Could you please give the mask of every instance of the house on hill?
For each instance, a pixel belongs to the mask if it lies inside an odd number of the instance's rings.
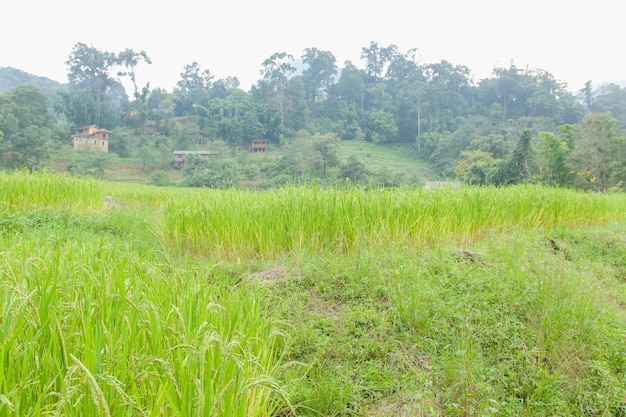
[[[249,150],[254,153],[261,152],[263,153],[266,152],[268,143],[269,142],[267,139],[259,138],[254,138],[249,146]]]
[[[74,150],[79,151],[93,152],[108,153],[108,145],[109,137],[111,132],[105,129],[101,129],[96,125],[88,125],[84,126],[80,126],[76,128],[76,133],[69,137],[70,139]]]
[[[198,155],[207,158],[213,156],[218,155],[218,151],[192,151],[187,150],[183,151],[174,151],[173,154],[174,159],[173,164],[174,168],[180,169],[184,168],[186,159],[188,155]]]

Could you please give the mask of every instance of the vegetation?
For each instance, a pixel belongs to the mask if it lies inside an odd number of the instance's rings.
[[[477,185],[502,185],[520,182],[545,184],[599,191],[624,190],[626,186],[625,89],[615,84],[594,87],[590,82],[574,93],[543,69],[495,68],[489,78],[474,80],[469,68],[443,60],[437,63],[419,63],[414,50],[403,52],[394,45],[383,46],[375,42],[361,49],[362,67],[346,61],[340,69],[332,52],[307,47],[299,58],[283,51],[275,53],[262,63],[259,81],[248,91],[241,90],[236,76],[218,80],[196,61],[184,67],[172,92],[137,84],[137,73],[152,62],[147,52],[128,49],[117,53],[100,50],[77,42],[66,61],[69,83],[50,96],[50,84],[45,84],[45,94],[32,85],[21,84],[0,93],[0,162],[3,168],[40,168],[52,165],[51,154],[67,143],[76,126],[94,124],[112,131],[109,149],[120,158],[134,158],[148,178],[155,171],[169,171],[173,150],[222,150],[220,160],[200,165],[184,172],[183,178],[170,172],[169,182],[162,178],[159,184],[173,183],[187,187],[238,187],[270,188],[290,182],[305,183],[316,177],[323,185],[333,185],[349,179],[363,185],[404,186],[434,180],[455,180]],[[418,169],[374,170],[356,155],[365,143],[378,145],[376,153],[384,154],[389,146],[408,146],[407,154]],[[288,149],[287,155],[274,165],[234,156],[254,138],[266,138],[274,149]],[[102,176],[115,160],[95,160],[95,165],[72,164],[71,171]],[[7,77],[15,83],[40,82],[10,70]],[[340,158],[336,150],[349,148],[355,152]],[[356,145],[338,146],[353,141]]]
[[[527,184],[499,187],[365,189],[348,183],[339,187],[285,186],[263,191],[236,189],[216,190],[104,182],[93,177],[20,170],[0,175],[0,416],[18,415],[119,416],[125,415],[304,416],[624,415],[626,390],[625,321],[626,197],[625,193],[591,193]]]

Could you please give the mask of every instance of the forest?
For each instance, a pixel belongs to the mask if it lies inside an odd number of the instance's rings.
[[[83,43],[77,43],[66,60],[69,84],[39,86],[25,81],[0,91],[0,165],[5,169],[45,167],[55,149],[66,146],[75,127],[94,124],[110,131],[109,153],[121,158],[137,158],[144,169],[154,173],[152,184],[171,185],[162,173],[170,170],[173,150],[202,149],[216,150],[219,158],[191,160],[178,186],[226,188],[252,182],[268,187],[314,179],[325,185],[350,180],[364,185],[397,186],[423,183],[426,179],[371,170],[354,156],[342,161],[337,155],[337,146],[344,141],[369,142],[380,147],[409,144],[420,162],[425,160],[437,177],[427,180],[455,180],[474,185],[498,185],[533,183],[605,192],[626,189],[626,89],[617,84],[593,85],[591,80],[574,93],[548,71],[511,66],[494,68],[491,77],[475,81],[469,68],[448,62],[422,63],[414,50],[402,52],[394,45],[383,46],[374,41],[362,48],[360,65],[347,61],[340,66],[332,52],[307,47],[298,58],[286,52],[277,52],[263,61],[258,82],[245,92],[235,76],[217,79],[196,61],[185,66],[172,92],[136,83],[141,70],[152,63],[147,52],[129,49],[119,52],[102,51]],[[252,138],[266,138],[272,147],[283,150],[280,158],[253,159],[242,156],[241,150]],[[67,164],[66,170],[73,173],[103,172],[110,155],[93,159],[88,165]]]

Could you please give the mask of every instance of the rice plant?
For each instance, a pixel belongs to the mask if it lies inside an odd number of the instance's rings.
[[[0,415],[140,416],[495,415],[624,415],[626,390],[624,269],[626,204],[625,194],[594,194],[535,186],[427,190],[419,188],[385,189],[290,187],[266,191],[159,188],[106,182],[49,173],[0,173]],[[278,265],[281,275],[264,281],[259,270]]]
[[[392,242],[400,246],[425,247],[450,242],[474,242],[491,234],[502,234],[515,229],[542,230],[604,223],[624,217],[624,195],[584,194],[562,189],[552,189],[536,186],[523,186],[507,188],[463,188],[459,190],[443,190],[405,189],[401,190],[323,189],[313,187],[291,187],[265,192],[250,192],[238,190],[210,191],[187,194],[188,198],[168,200],[163,206],[162,226],[163,240],[173,248],[203,256],[238,258],[278,257],[379,250]]]

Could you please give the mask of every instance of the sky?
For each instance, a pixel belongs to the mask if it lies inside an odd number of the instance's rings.
[[[197,62],[203,70],[208,69],[215,78],[237,77],[246,92],[259,80],[263,61],[278,52],[285,52],[299,59],[308,47],[331,52],[340,68],[347,59],[360,68],[365,68],[360,52],[374,41],[381,47],[396,45],[402,54],[416,48],[421,64],[435,63],[444,60],[468,67],[475,81],[491,76],[494,67],[515,67],[548,71],[571,91],[578,91],[589,80],[595,85],[606,82],[626,80],[626,56],[624,52],[626,3],[619,0],[571,1],[557,0],[529,0],[512,2],[504,0],[359,1],[321,0],[302,2],[283,0],[158,1],[124,0],[93,1],[89,0],[9,0],[0,17],[0,67],[11,67],[61,82],[67,82],[66,63],[76,43],[84,43],[100,51],[118,53],[126,49],[146,52],[152,61],[152,65],[142,64],[136,70],[138,84],[172,91],[186,65]]]

